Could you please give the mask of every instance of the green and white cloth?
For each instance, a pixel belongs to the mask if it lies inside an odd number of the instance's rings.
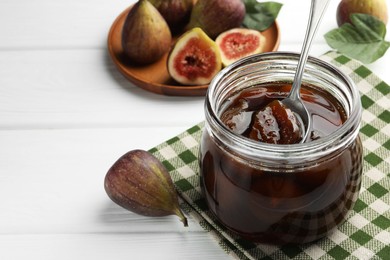
[[[187,214],[191,215],[217,242],[226,253],[234,258],[247,259],[390,259],[390,111],[390,86],[379,78],[362,64],[338,53],[332,51],[327,53],[320,58],[338,67],[353,79],[361,94],[361,99],[364,111],[362,116],[361,135],[364,151],[363,175],[361,192],[353,210],[345,223],[327,237],[311,244],[277,246],[255,243],[244,240],[231,233],[218,223],[210,213],[202,196],[199,184],[199,175],[198,156],[199,144],[204,124],[200,123],[190,128],[186,131],[155,147],[150,150],[168,169],[182,199],[181,206]]]

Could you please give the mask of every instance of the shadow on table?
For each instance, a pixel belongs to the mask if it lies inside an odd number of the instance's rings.
[[[97,220],[112,232],[133,232],[162,231],[160,230],[167,231],[171,230],[177,225],[182,225],[181,222],[176,219],[175,216],[158,217],[154,217],[144,216],[140,215],[127,210],[114,203],[110,201],[104,204],[100,213]]]

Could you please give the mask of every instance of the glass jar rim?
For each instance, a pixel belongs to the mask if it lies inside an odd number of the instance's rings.
[[[205,102],[206,122],[206,127],[211,128],[218,139],[223,139],[227,145],[240,144],[235,146],[233,150],[238,154],[251,157],[260,151],[263,158],[281,158],[302,160],[306,161],[308,156],[312,157],[313,150],[319,156],[324,156],[333,152],[342,146],[346,146],[354,141],[359,132],[360,120],[362,111],[359,92],[351,78],[346,75],[333,65],[318,58],[308,56],[307,66],[312,66],[324,69],[326,72],[338,77],[345,85],[349,87],[352,102],[348,117],[341,127],[332,133],[326,136],[310,142],[286,145],[263,143],[265,142],[258,142],[242,136],[233,132],[220,120],[215,107],[216,101],[214,95],[217,88],[222,79],[235,72],[244,65],[261,61],[284,60],[289,61],[293,61],[295,68],[298,61],[300,53],[290,52],[279,52],[273,52],[257,54],[240,60],[225,68],[216,75],[210,84],[206,96]]]

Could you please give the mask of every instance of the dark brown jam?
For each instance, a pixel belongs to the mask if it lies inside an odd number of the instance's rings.
[[[225,108],[220,117],[224,124],[231,130],[236,133],[255,140],[268,143],[281,144],[290,144],[299,143],[301,139],[300,129],[301,127],[290,109],[280,104],[279,100],[281,100],[287,96],[291,88],[291,84],[273,84],[262,85],[242,91],[228,100],[225,104]],[[310,136],[310,140],[315,140],[331,133],[341,126],[346,119],[346,115],[340,103],[331,95],[321,90],[306,86],[302,88],[301,97],[312,117],[313,123]]]
[[[358,137],[349,145],[308,163],[304,162],[298,166],[280,165],[280,167],[264,167],[262,163],[249,161],[230,151],[228,147],[217,140],[206,130],[202,137],[200,154],[201,182],[202,189],[210,210],[224,226],[244,238],[259,242],[279,244],[290,243],[302,243],[314,241],[324,236],[344,221],[348,212],[353,206],[357,198],[360,187],[362,167],[362,152],[361,143]],[[264,109],[272,102],[287,97],[291,84],[272,84],[254,87],[235,94],[224,103],[220,118],[225,125],[233,132],[259,142],[278,144],[288,144],[300,142],[299,131],[297,136],[294,119],[289,115],[289,111],[282,111],[283,116],[277,115],[271,107],[268,112]],[[302,98],[312,116],[313,125],[309,142],[322,138],[336,131],[346,121],[347,116],[342,106],[335,97],[325,91],[303,85],[301,92]],[[273,116],[272,122],[277,121],[277,125],[264,123],[269,119],[269,115]],[[263,117],[261,113],[269,113]]]

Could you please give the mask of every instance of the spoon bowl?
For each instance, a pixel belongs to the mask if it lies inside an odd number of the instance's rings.
[[[284,99],[281,102],[293,112],[301,125],[302,138],[301,143],[305,142],[309,137],[312,124],[312,119],[310,114],[306,107],[302,101],[300,95],[300,91],[304,70],[307,60],[312,41],[328,4],[330,0],[311,0],[311,6],[308,24],[304,41],[300,57],[298,61],[296,73],[293,82],[291,90],[288,96]]]

